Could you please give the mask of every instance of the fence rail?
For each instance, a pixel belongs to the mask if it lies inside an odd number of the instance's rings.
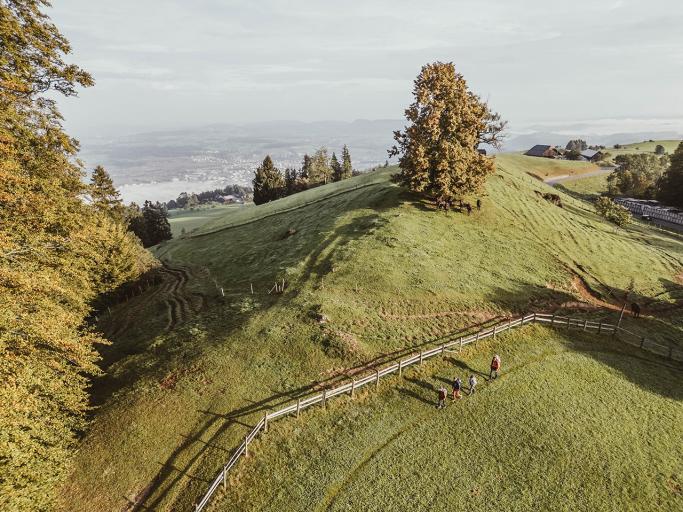
[[[629,344],[669,358],[676,361],[683,361],[683,349],[671,346],[662,345],[614,324],[548,314],[533,313],[519,318],[504,321],[466,336],[460,336],[452,340],[399,361],[360,378],[331,389],[327,389],[270,413],[266,413],[249,434],[244,439],[212,482],[204,496],[195,506],[195,512],[201,512],[208,504],[216,490],[222,485],[226,490],[228,472],[235,466],[241,457],[248,454],[249,444],[262,431],[267,431],[269,423],[276,419],[291,415],[299,416],[301,411],[317,404],[326,405],[327,399],[346,394],[353,396],[357,389],[372,384],[378,386],[381,378],[395,373],[400,375],[404,369],[412,365],[421,364],[427,359],[453,351],[452,347],[457,347],[459,351],[465,346],[490,337],[494,338],[500,333],[532,323],[539,323],[569,330],[595,331],[599,334],[624,335],[621,339]]]

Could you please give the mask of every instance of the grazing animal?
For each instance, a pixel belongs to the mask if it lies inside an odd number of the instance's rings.
[[[639,318],[641,313],[641,309],[639,305],[636,303],[632,303],[630,307],[634,318]]]

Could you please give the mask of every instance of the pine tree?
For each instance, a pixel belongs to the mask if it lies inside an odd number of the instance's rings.
[[[284,177],[285,185],[285,193],[287,196],[293,194],[297,192],[297,181],[298,179],[297,170],[292,168],[286,168]]]
[[[323,147],[316,151],[316,152],[312,158],[311,163],[311,167],[309,179],[310,183],[315,184],[325,184],[332,180],[332,171],[329,160],[327,148]]]
[[[343,180],[343,168],[341,164],[338,160],[335,153],[333,152],[330,162],[330,167],[332,171],[332,177],[333,181],[337,182]]]
[[[306,153],[303,158],[302,165],[301,169],[299,173],[299,179],[307,184],[309,180],[311,175],[312,163],[312,158]]]
[[[117,221],[122,221],[124,217],[124,206],[119,193],[115,186],[110,176],[102,166],[97,166],[92,173],[89,191],[93,206],[100,212],[108,215]]]
[[[353,170],[350,153],[348,147],[344,144],[342,152],[342,179],[350,178],[353,174]]]
[[[414,101],[405,112],[409,124],[404,132],[398,131],[393,134],[397,144],[388,152],[390,156],[401,155],[399,161],[401,170],[396,179],[410,190],[431,195],[440,204],[446,204],[455,199],[480,190],[489,174],[494,171],[493,160],[479,153],[478,146],[483,143],[500,145],[501,133],[505,126],[499,115],[490,111],[487,104],[469,90],[465,79],[456,72],[453,64],[437,62],[423,67],[414,84]]]
[[[143,246],[148,247],[153,246],[172,238],[172,233],[170,228],[170,224],[168,220],[168,214],[164,206],[159,203],[153,203],[149,201],[145,201],[142,211],[142,216],[144,221],[147,239],[143,241]]]
[[[683,207],[683,142],[681,142],[673,154],[670,159],[670,165],[664,174],[659,185],[659,191],[658,198],[667,205]]]
[[[285,188],[284,178],[280,170],[275,167],[270,156],[268,154],[264,159],[261,166],[257,168],[253,181],[254,197],[254,203],[258,205],[275,200],[283,196]]]

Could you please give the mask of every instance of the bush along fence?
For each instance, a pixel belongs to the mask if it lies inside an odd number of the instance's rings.
[[[244,439],[212,482],[204,496],[195,506],[195,512],[200,512],[207,506],[213,495],[219,487],[227,488],[227,475],[242,457],[248,455],[250,444],[260,432],[267,432],[270,422],[291,415],[299,416],[302,410],[318,404],[325,406],[328,400],[338,396],[348,394],[352,397],[359,388],[366,386],[379,386],[380,379],[391,374],[401,375],[407,367],[422,363],[426,360],[450,352],[462,350],[462,347],[490,337],[495,338],[499,334],[514,328],[533,323],[540,323],[568,330],[594,331],[598,334],[617,336],[627,343],[679,362],[683,362],[683,348],[662,345],[616,325],[607,323],[547,314],[532,313],[519,318],[507,320],[472,334],[463,336],[430,349],[424,350],[414,355],[344,384],[298,400],[291,404],[274,412],[266,413],[249,434]]]

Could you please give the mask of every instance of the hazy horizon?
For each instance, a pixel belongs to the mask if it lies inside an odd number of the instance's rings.
[[[588,120],[675,120],[678,126],[683,115],[680,93],[683,88],[683,9],[674,0],[654,0],[646,5],[634,0],[614,0],[598,4],[584,0],[555,6],[541,1],[435,1],[427,9],[404,1],[348,2],[341,5],[298,0],[285,6],[272,0],[257,2],[203,0],[191,3],[153,0],[143,3],[128,0],[106,5],[81,0],[60,0],[48,12],[72,44],[74,53],[68,58],[92,73],[97,85],[80,93],[80,98],[59,101],[69,130],[77,137],[179,129],[222,123],[238,124],[283,119],[305,121],[371,119],[399,119],[411,99],[412,81],[422,65],[435,60],[453,61],[474,89],[519,130],[539,123],[578,123]]]

